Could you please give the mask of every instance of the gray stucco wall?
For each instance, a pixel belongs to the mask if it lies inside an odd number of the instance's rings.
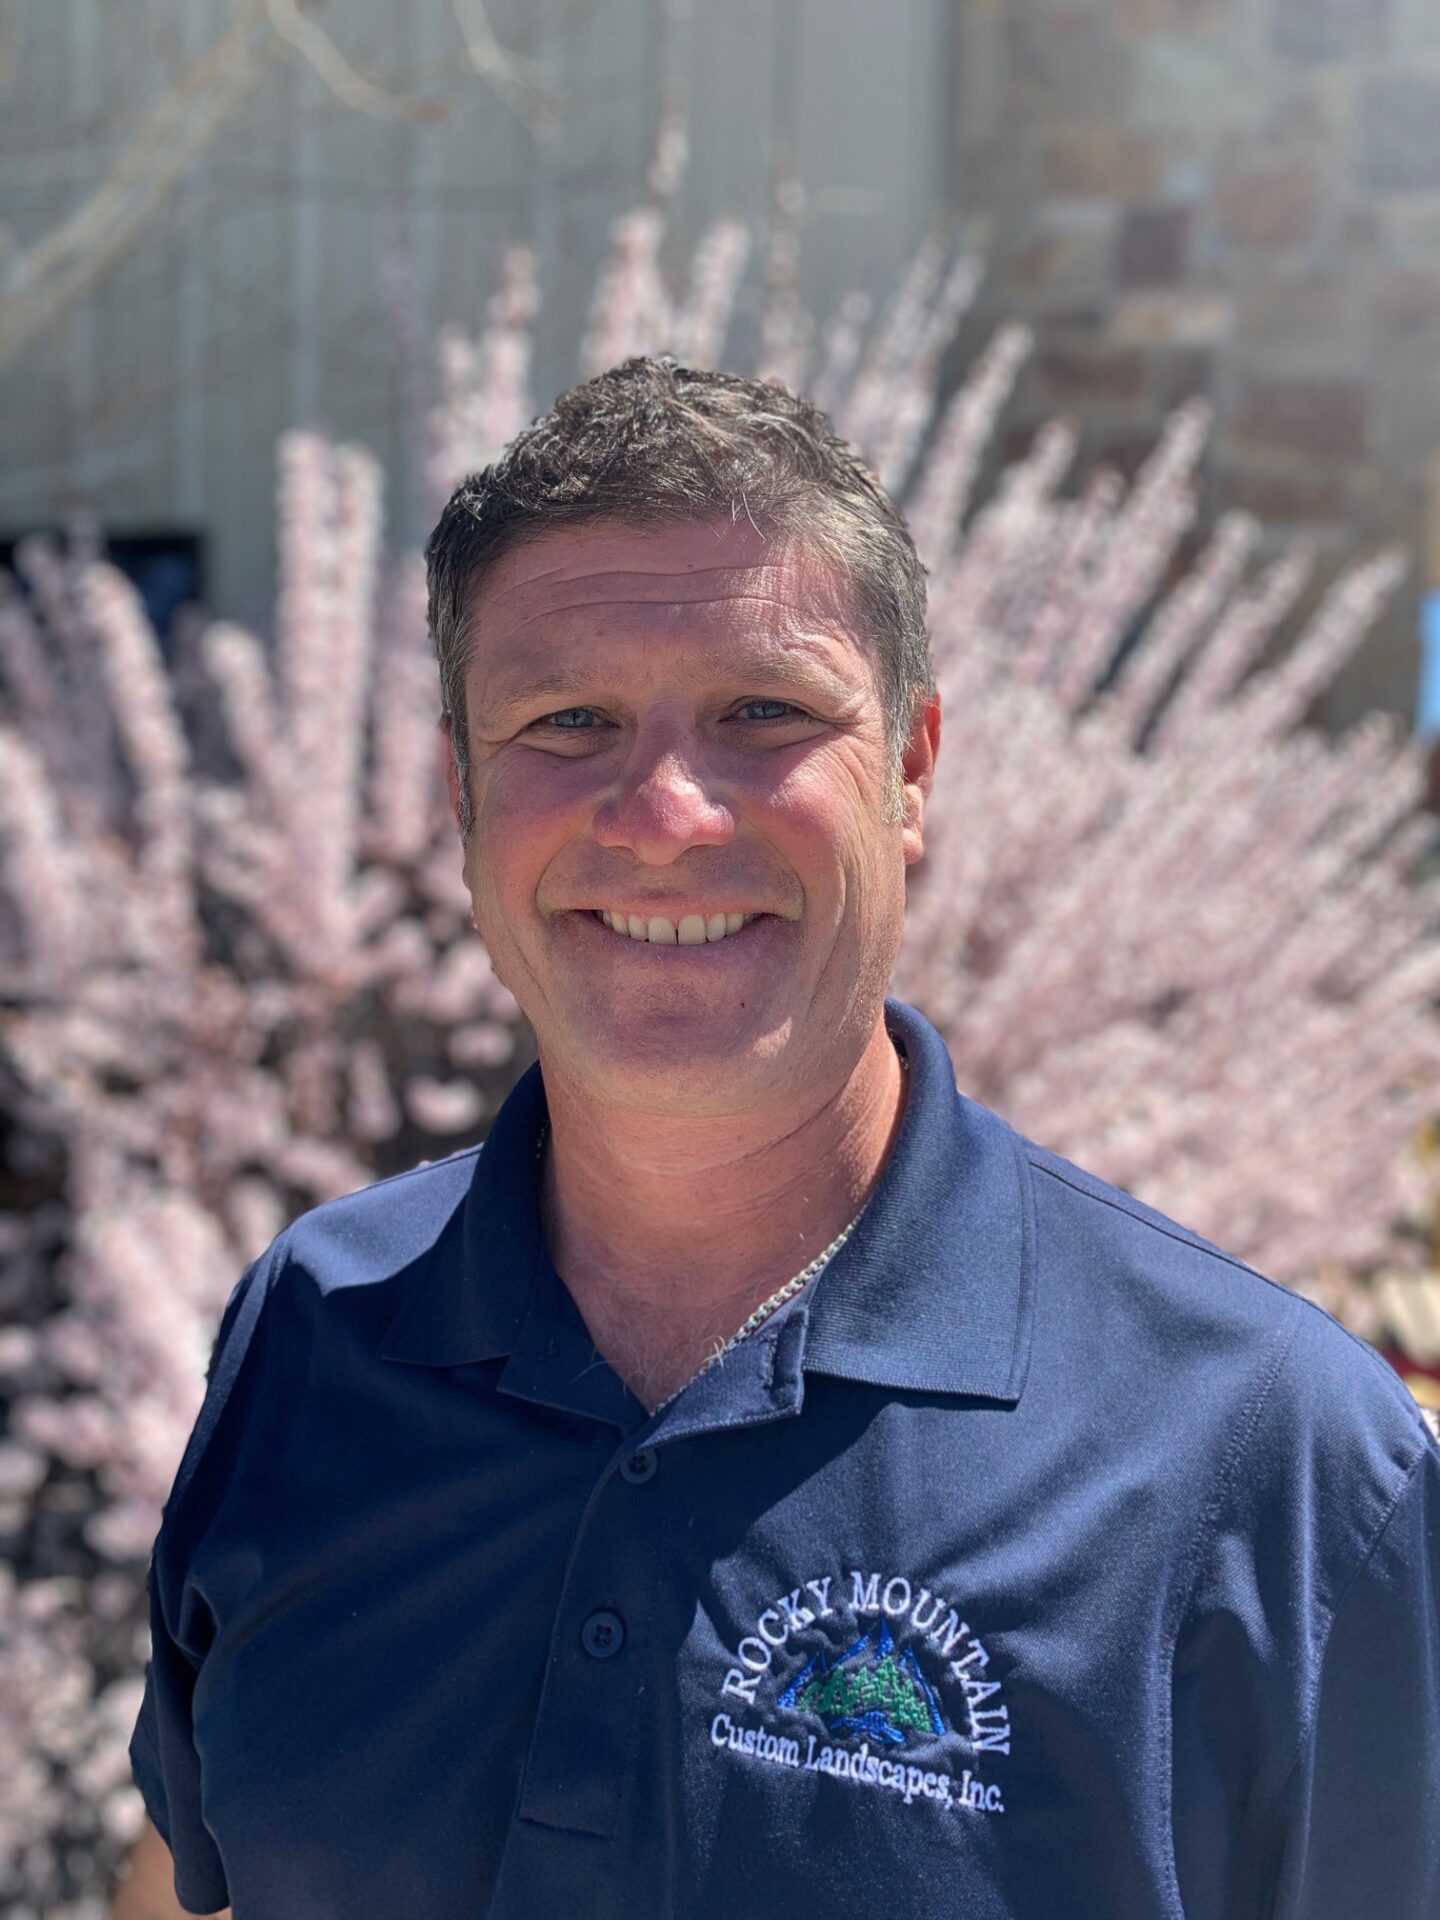
[[[683,99],[690,128],[690,164],[674,201],[669,246],[682,259],[705,224],[726,211],[748,220],[762,248],[775,178],[790,170],[808,190],[802,225],[805,290],[822,311],[850,284],[882,292],[945,206],[951,102],[951,5],[936,0],[732,0],[688,9],[677,0],[498,0],[488,15],[501,44],[536,61],[554,108],[553,126],[538,131],[468,69],[450,0],[350,0],[312,10],[356,70],[398,95],[441,103],[441,121],[386,118],[342,105],[298,56],[282,53],[118,261],[0,372],[0,531],[13,533],[87,507],[115,530],[186,526],[206,536],[209,604],[227,616],[263,623],[273,587],[272,443],[286,425],[311,423],[374,448],[395,477],[404,469],[405,371],[384,287],[387,250],[399,261],[421,335],[447,322],[476,326],[505,240],[534,245],[546,298],[538,333],[537,403],[574,376],[579,328],[613,219],[642,198],[663,96]],[[57,225],[102,175],[148,108],[218,36],[240,0],[21,0],[0,70],[0,211],[16,252]],[[753,255],[745,304],[753,312],[760,271]]]

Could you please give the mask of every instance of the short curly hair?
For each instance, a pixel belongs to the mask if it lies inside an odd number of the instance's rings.
[[[426,546],[429,624],[439,663],[442,703],[459,780],[461,836],[473,828],[465,697],[476,587],[505,552],[552,531],[604,519],[646,528],[745,515],[765,537],[793,538],[837,565],[878,663],[888,749],[887,819],[900,819],[901,759],[917,705],[935,690],[926,627],[926,576],[903,516],[853,450],[831,430],[824,413],[778,384],[680,365],[672,355],[634,357],[567,391],[509,445],[495,463],[468,476],[452,494]]]

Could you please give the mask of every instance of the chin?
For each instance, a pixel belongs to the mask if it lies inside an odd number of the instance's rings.
[[[570,1026],[573,1044],[565,1050],[583,1058],[588,1067],[601,1066],[607,1078],[631,1087],[649,1086],[659,1090],[672,1088],[677,1074],[685,1074],[685,1094],[692,1108],[704,1093],[690,1078],[697,1067],[709,1072],[763,1066],[782,1050],[791,1031],[791,1021],[758,1002],[746,1006],[724,1008],[659,1004],[623,1011],[612,1004],[588,1006]]]

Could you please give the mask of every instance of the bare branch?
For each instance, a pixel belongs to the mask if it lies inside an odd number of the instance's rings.
[[[321,27],[303,15],[297,0],[266,0],[266,14],[275,32],[300,55],[343,105],[378,118],[433,123],[446,117],[448,109],[442,100],[393,93],[359,74]]]
[[[535,130],[552,122],[555,105],[541,83],[544,63],[508,50],[501,45],[490,22],[484,0],[451,0],[452,10],[472,68]]]
[[[103,178],[74,211],[27,249],[16,245],[10,231],[0,224],[0,368],[110,268],[180,179],[236,112],[284,46],[299,54],[345,106],[376,117],[433,123],[446,115],[445,101],[393,93],[358,73],[319,27],[302,15],[298,0],[235,0],[228,24],[213,45],[193,62],[153,106],[135,133],[125,142]],[[528,86],[522,71],[496,45],[488,78],[503,91]],[[0,51],[15,55],[20,14],[0,12],[0,25],[16,29],[0,40]],[[481,32],[473,46],[485,47]]]
[[[276,44],[265,30],[265,0],[242,0],[220,39],[191,65],[156,105],[100,183],[76,211],[30,249],[12,254],[6,261],[0,308],[0,367],[7,363],[49,320],[106,270],[180,177],[231,116],[265,70]]]

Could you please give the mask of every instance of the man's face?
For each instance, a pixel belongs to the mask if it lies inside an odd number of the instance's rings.
[[[906,758],[906,822],[886,822],[886,746],[878,673],[834,569],[820,558],[726,520],[644,531],[613,522],[547,535],[506,555],[477,587],[466,697],[474,820],[464,864],[476,922],[497,971],[535,1027],[543,1058],[581,1087],[621,1104],[692,1115],[742,1113],[818,1075],[822,1086],[841,1083],[871,1036],[902,938],[905,866],[921,856],[920,814],[939,731],[938,701],[918,719]]]

